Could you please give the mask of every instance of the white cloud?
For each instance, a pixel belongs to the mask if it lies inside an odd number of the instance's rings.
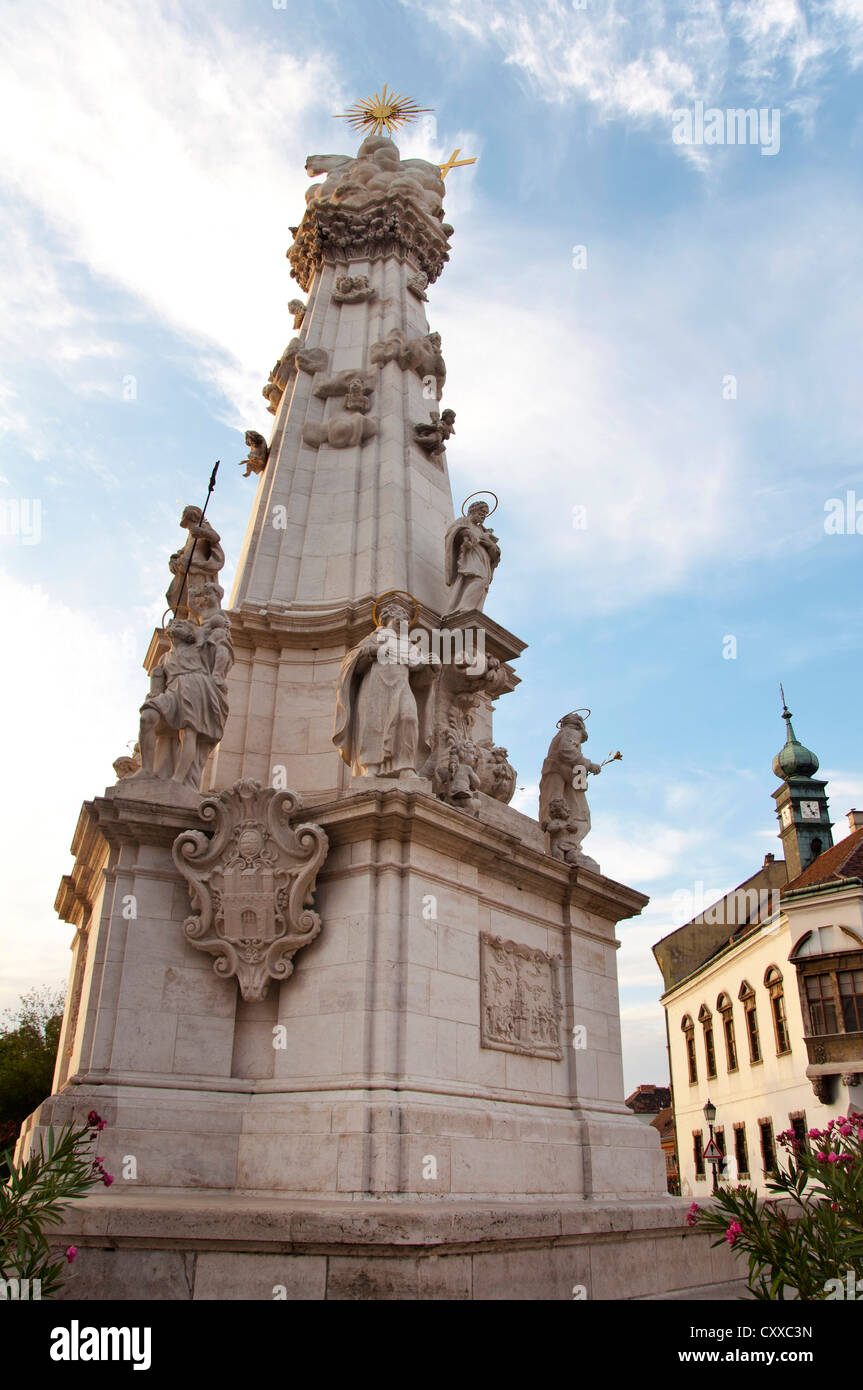
[[[71,866],[69,848],[82,800],[100,794],[115,781],[111,762],[127,750],[127,743],[136,733],[138,707],[146,692],[146,676],[140,668],[141,654],[134,649],[131,631],[107,632],[96,620],[54,599],[38,587],[18,583],[0,571],[0,601],[4,615],[6,652],[12,654],[0,686],[0,726],[4,731],[4,795],[0,809],[0,878],[4,886],[4,909],[0,932],[4,965],[0,1009],[15,1003],[21,992],[35,983],[66,981],[72,928],[58,921],[52,906],[60,878]]]
[[[128,3],[67,5],[49,2],[15,10],[15,41],[0,49],[0,130],[4,131],[2,178],[38,210],[72,255],[139,298],[160,319],[202,345],[220,350],[206,369],[223,380],[243,417],[268,420],[259,390],[273,359],[281,352],[290,325],[285,302],[297,291],[284,256],[308,180],[303,171],[309,128],[340,100],[331,65],[313,53],[299,60],[268,38],[241,37],[201,11],[192,27],[178,24],[169,9]]]
[[[863,53],[863,5],[860,0],[834,0],[828,5],[806,6],[794,0],[688,0],[684,3],[656,0],[640,5],[634,19],[614,0],[581,8],[553,0],[401,0],[453,35],[459,31],[500,51],[505,62],[523,72],[536,96],[558,105],[574,99],[585,103],[602,120],[621,118],[638,125],[667,119],[672,109],[700,98],[711,103],[736,86],[759,104],[789,102],[802,85],[823,76],[826,60],[857,65]],[[705,169],[710,166],[704,152],[681,146],[676,151]]]

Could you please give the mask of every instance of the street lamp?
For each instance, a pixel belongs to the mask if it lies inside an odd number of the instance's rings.
[[[714,1138],[714,1123],[716,1115],[716,1106],[708,1099],[703,1109],[704,1117],[709,1127],[709,1139],[704,1156],[711,1165],[712,1169],[712,1190],[715,1195],[718,1189],[718,1168],[722,1160],[722,1154]]]

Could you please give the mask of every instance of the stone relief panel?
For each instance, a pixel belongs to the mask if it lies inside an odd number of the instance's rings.
[[[559,1060],[563,1058],[561,1038],[562,1003],[559,985],[559,957],[488,933],[480,933],[480,1039],[482,1047]]]

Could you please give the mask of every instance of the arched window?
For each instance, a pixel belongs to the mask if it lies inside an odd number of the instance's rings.
[[[738,1066],[732,1002],[729,995],[723,991],[717,999],[717,1010],[721,1016],[726,1055],[727,1069],[729,1073],[737,1072]]]
[[[698,1018],[703,1028],[704,1045],[707,1068],[707,1079],[715,1079],[717,1074],[716,1067],[715,1048],[712,1015],[706,1004],[702,1004],[699,1013]]]
[[[770,996],[776,1044],[777,1055],[787,1054],[791,1051],[782,978],[782,974],[776,966],[772,965],[765,971],[764,982]]]
[[[695,1031],[691,1016],[687,1015],[682,1020],[681,1027],[684,1034],[690,1086],[696,1084],[698,1080],[697,1069],[697,1062],[694,1037]]]
[[[739,991],[739,998],[743,1002],[747,1036],[751,1064],[760,1063],[762,1059],[761,1054],[756,1002],[754,990],[749,982],[744,979]]]

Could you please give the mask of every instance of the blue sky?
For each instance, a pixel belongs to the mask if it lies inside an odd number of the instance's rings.
[[[332,115],[386,82],[435,112],[400,141],[403,152],[443,160],[456,145],[479,162],[448,175],[447,217],[455,226],[451,264],[430,294],[429,322],[441,332],[458,432],[448,453],[456,500],[483,486],[501,494],[495,525],[505,552],[487,607],[490,615],[528,641],[517,691],[499,701],[496,731],[519,771],[519,805],[533,814],[539,767],[558,716],[588,704],[593,758],[620,747],[624,757],[590,784],[594,829],[586,846],[607,873],[652,895],[643,920],[622,924],[620,961],[627,1085],[666,1079],[659,977],[648,947],[671,927],[671,894],[700,883],[726,891],[778,849],[770,762],[782,741],[777,682],[783,679],[799,736],[819,753],[837,826],[863,793],[857,690],[861,677],[861,536],[825,533],[825,502],[863,488],[860,371],[863,0],[609,4],[508,0],[379,0],[135,5],[4,3],[7,42],[0,57],[0,292],[0,498],[41,506],[40,541],[0,535],[5,620],[2,1007],[34,983],[66,980],[69,932],[51,910],[81,801],[101,793],[135,728],[146,679],[139,665],[160,612],[181,503],[199,500],[214,458],[224,460],[212,513],[232,565],[238,555],[254,488],[241,474],[242,430],[271,425],[259,390],[293,330],[286,303],[297,292],[284,253],[303,208],[306,154],[353,151],[355,139]],[[696,104],[780,110],[782,143],[774,157],[751,145],[675,145],[672,112]],[[573,268],[573,246],[586,247],[586,269]],[[736,637],[737,657],[722,658],[725,637]]]

